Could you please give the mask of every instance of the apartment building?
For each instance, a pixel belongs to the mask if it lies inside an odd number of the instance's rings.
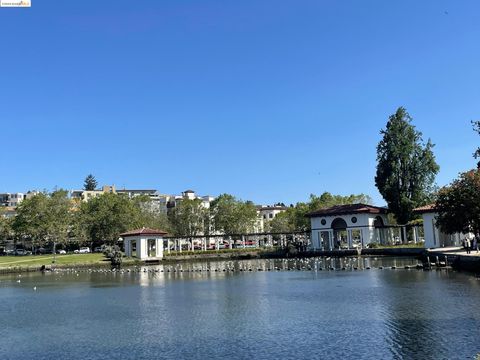
[[[70,193],[70,197],[75,200],[84,201],[88,201],[91,199],[99,196],[106,193],[117,193],[115,186],[116,185],[106,185],[101,188],[103,189],[89,190],[72,190]]]
[[[0,205],[6,207],[11,207],[15,208],[16,207],[26,198],[26,194],[22,193],[4,193],[0,194]]]

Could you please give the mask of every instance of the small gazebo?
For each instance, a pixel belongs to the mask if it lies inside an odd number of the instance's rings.
[[[128,257],[136,257],[143,260],[148,259],[163,259],[163,238],[167,233],[161,230],[147,228],[143,228],[126,232],[120,235],[124,242],[125,254]]]

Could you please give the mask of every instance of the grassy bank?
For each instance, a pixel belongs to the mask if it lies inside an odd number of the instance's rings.
[[[22,267],[33,267],[45,265],[52,265],[54,257],[50,253],[50,255],[19,256],[4,256],[0,257],[0,268],[9,268],[13,267],[17,268]],[[78,254],[56,255],[55,260],[55,265],[73,265],[71,266],[82,264],[82,265],[95,264],[109,264],[109,260],[102,254],[98,253],[92,254]]]
[[[393,249],[412,248],[424,248],[424,243],[418,243],[416,244],[411,244],[393,245],[378,245],[378,247],[371,247],[374,249]]]

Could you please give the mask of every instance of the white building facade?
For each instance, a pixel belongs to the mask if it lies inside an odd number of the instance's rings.
[[[313,250],[331,251],[341,249],[352,249],[360,247],[365,247],[371,243],[383,243],[389,235],[388,228],[387,209],[385,208],[362,204],[353,204],[351,205],[343,205],[322,209],[309,214],[311,222],[311,241]]]
[[[26,194],[22,193],[3,193],[1,194],[0,195],[0,202],[1,206],[10,207],[16,208],[26,197]]]
[[[286,211],[288,208],[284,206],[267,206],[261,205],[257,207],[257,214],[258,218],[257,222],[255,226],[257,232],[263,232],[268,228],[267,224],[271,221],[279,214]]]
[[[467,235],[460,233],[450,234],[446,234],[442,232],[436,224],[438,213],[433,205],[426,205],[428,206],[421,207],[414,210],[416,214],[421,214],[423,219],[424,238],[425,242],[425,248],[434,248],[453,247],[457,247],[462,246],[463,241]]]

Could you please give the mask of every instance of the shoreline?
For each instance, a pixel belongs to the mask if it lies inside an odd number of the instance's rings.
[[[264,259],[301,259],[319,257],[331,257],[335,258],[346,257],[413,257],[423,261],[427,268],[449,266],[456,270],[478,273],[480,272],[480,253],[467,254],[457,249],[438,249],[432,250],[421,248],[377,248],[379,249],[345,250],[323,251],[309,251],[289,254],[285,251],[268,252],[259,250],[236,252],[207,253],[165,256],[162,260],[154,260],[124,259],[120,268],[136,266],[169,265],[180,263],[237,260]],[[102,258],[99,262],[54,264],[46,261],[42,265],[0,267],[0,275],[17,274],[24,273],[70,269],[114,269],[108,260]]]

